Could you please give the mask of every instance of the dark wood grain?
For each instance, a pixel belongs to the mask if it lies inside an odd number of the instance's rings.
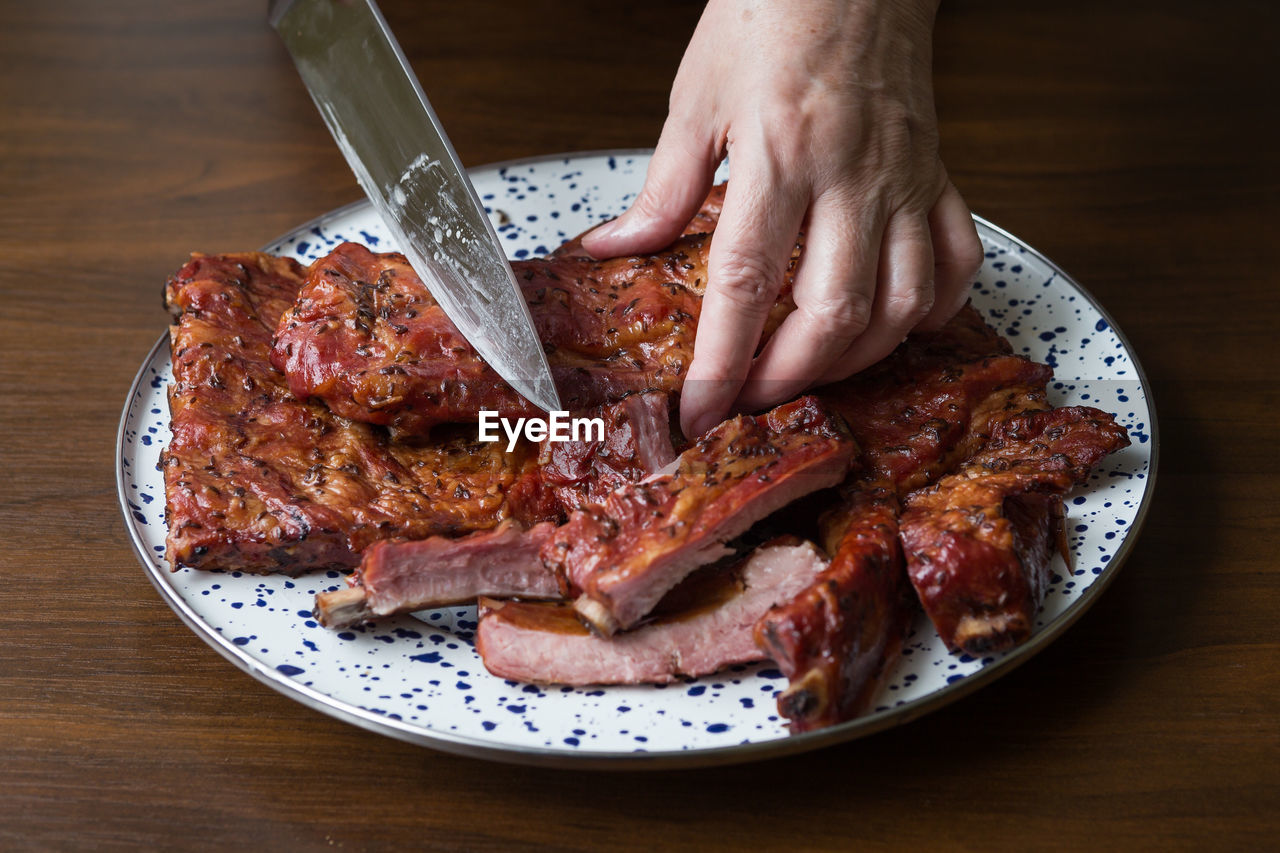
[[[502,766],[417,748],[340,723],[279,695],[235,669],[186,629],[150,588],[129,547],[114,494],[113,442],[130,378],[165,324],[159,288],[188,252],[255,248],[296,224],[358,197],[358,190],[264,19],[261,1],[0,3],[0,446],[3,591],[0,632],[0,849],[101,848],[563,849],[752,847],[851,848],[1142,847],[1162,850],[1266,847],[1280,831],[1280,432],[1277,130],[1276,7],[1260,1],[1031,4],[1014,0],[944,3],[936,43],[937,92],[946,164],[973,208],[1045,251],[1096,294],[1132,340],[1149,374],[1162,432],[1161,467],[1152,515],[1128,563],[1098,604],[1057,643],[1012,674],[952,706],[896,730],[816,753],[743,767],[680,772],[592,774]],[[466,164],[560,151],[651,145],[661,127],[669,84],[699,10],[691,3],[454,3],[385,1],[384,6]]]

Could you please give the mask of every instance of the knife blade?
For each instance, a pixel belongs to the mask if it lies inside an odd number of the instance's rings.
[[[441,308],[479,354],[507,382],[533,404],[548,412],[563,408],[526,303],[493,226],[421,86],[373,0],[271,0],[268,16],[292,57],[311,96],[375,210]]]

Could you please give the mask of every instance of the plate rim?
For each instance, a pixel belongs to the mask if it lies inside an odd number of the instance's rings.
[[[1130,528],[1103,572],[1050,623],[1001,659],[925,697],[822,729],[765,741],[683,750],[582,752],[542,746],[498,745],[475,737],[426,728],[369,711],[311,688],[257,660],[204,622],[168,582],[172,572],[156,562],[131,521],[124,472],[124,460],[128,419],[148,369],[171,338],[167,328],[147,353],[130,386],[117,429],[115,456],[117,496],[134,554],[158,594],[192,632],[237,667],[268,687],[310,708],[360,728],[420,746],[498,762],[576,769],[606,770],[692,768],[770,759],[796,754],[867,736],[910,722],[962,698],[1016,669],[1066,632],[1109,587],[1134,548],[1145,525],[1154,496],[1158,470],[1160,435],[1154,398],[1147,375],[1129,339],[1093,294],[1042,252],[1005,229],[974,213],[973,221],[1017,245],[1043,263],[1074,288],[1109,325],[1131,362],[1148,408],[1150,456],[1143,494]],[[587,150],[518,158],[470,167],[468,173],[599,156],[652,156],[653,148]],[[264,250],[320,223],[371,206],[367,199],[357,199],[304,222],[264,244]]]

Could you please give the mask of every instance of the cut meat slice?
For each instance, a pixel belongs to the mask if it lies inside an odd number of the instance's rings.
[[[546,563],[561,575],[569,587],[582,591],[575,605],[581,616],[605,634],[632,627],[673,587],[697,567],[711,563],[730,553],[723,545],[777,509],[810,492],[835,485],[844,479],[855,448],[842,422],[827,412],[814,397],[803,397],[758,417],[740,416],[721,424],[679,456],[672,472],[614,490],[600,503],[576,512],[543,551]]]
[[[554,532],[554,524],[543,522],[526,531],[509,522],[496,528],[455,539],[436,537],[415,541],[377,542],[364,551],[359,570],[351,577],[349,587],[317,595],[314,613],[319,622],[329,628],[347,627],[381,616],[474,601],[479,596],[518,597],[553,599],[561,598],[557,579],[543,564],[538,553]]]
[[[302,283],[302,268],[292,260],[256,253],[216,256],[196,255],[167,282],[165,300],[176,318],[170,334],[174,381],[169,391],[172,439],[162,455],[168,527],[167,556],[171,566],[295,574],[310,569],[352,567],[361,548],[380,538],[454,534],[492,527],[507,517],[530,523],[559,516],[559,507],[543,494],[532,446],[508,454],[496,445],[476,444],[474,427],[441,434],[429,447],[394,444],[368,426],[334,416],[326,407],[296,401],[269,362],[272,329]]]
[[[1126,429],[1116,422],[1113,415],[1090,407],[1076,406],[1015,414],[993,423],[988,440],[968,461],[966,468],[971,470],[977,467],[998,472],[1064,472],[1074,485],[1082,485],[1102,458],[1131,444]]]
[[[921,603],[941,637],[952,650],[981,655],[1010,648],[1029,637],[1048,582],[1048,567],[1055,544],[1064,554],[1062,497],[1072,486],[1084,482],[1093,466],[1109,453],[1129,445],[1127,434],[1110,415],[1083,406],[1016,415],[995,424],[988,444],[956,473],[909,496],[901,525],[909,576]]]
[[[830,565],[796,596],[773,607],[756,626],[756,641],[791,682],[778,698],[779,714],[790,719],[791,732],[810,731],[852,718],[866,709],[892,668],[917,608],[906,575],[898,534],[898,501],[893,489],[885,484],[863,484],[824,518],[828,551],[834,553]]]
[[[810,582],[827,563],[811,544],[768,544],[758,549],[748,558],[727,569],[710,568],[689,578],[666,598],[650,623],[606,639],[586,629],[571,606],[482,600],[475,644],[488,670],[494,675],[519,681],[576,685],[666,683],[678,677],[707,675],[729,665],[765,659],[753,638],[753,625],[771,605],[789,598]]]
[[[480,532],[458,539],[438,537],[414,541],[395,540],[376,543],[364,552],[359,570],[350,578],[351,587],[318,595],[315,609],[320,622],[330,627],[344,627],[379,616],[474,600],[478,595],[560,598],[557,577],[544,567],[538,553],[548,540],[554,526],[543,523],[526,532],[520,525],[505,523],[495,530]],[[542,491],[571,511],[615,486],[642,479],[673,460],[666,394],[649,393],[630,396],[619,402],[581,413],[589,417],[600,417],[605,425],[603,441],[542,442],[537,471]]]
[[[1049,542],[1061,533],[1061,494],[1070,488],[1070,478],[1059,472],[1027,474],[1009,473],[970,476],[952,475],[914,499],[902,519],[902,536],[910,579],[936,630],[950,649],[979,656],[1011,648],[1029,637],[1048,582]]]

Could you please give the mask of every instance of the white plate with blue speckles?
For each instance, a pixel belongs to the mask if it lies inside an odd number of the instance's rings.
[[[169,439],[166,389],[172,381],[167,335],[148,354],[125,404],[118,436],[117,480],[122,510],[139,558],[160,594],[195,633],[255,678],[307,705],[375,732],[449,751],[508,761],[593,767],[633,767],[730,763],[801,751],[875,732],[938,708],[1009,671],[1063,632],[1107,586],[1136,537],[1152,493],[1156,463],[1156,426],[1140,365],[1127,341],[1094,299],[1045,257],[991,223],[977,220],[987,259],[973,292],[974,303],[1019,352],[1055,367],[1050,399],[1058,405],[1090,405],[1114,413],[1133,438],[1132,446],[1108,458],[1088,482],[1067,498],[1072,567],[1055,557],[1051,585],[1031,640],[1008,653],[980,659],[949,654],[925,617],[919,617],[895,670],[869,713],[824,731],[789,737],[775,709],[775,694],[786,682],[772,665],[737,666],[714,676],[668,685],[583,689],[525,685],[489,676],[473,648],[474,607],[458,607],[384,620],[359,630],[331,632],[310,617],[314,594],[341,585],[336,571],[292,578],[169,570],[164,558],[164,495],[158,455]],[[641,186],[650,151],[615,151],[553,156],[482,167],[470,173],[512,258],[543,254],[588,227],[623,210]],[[312,261],[346,238],[386,251],[395,248],[369,204],[359,202],[324,215],[265,247],[267,251]]]

